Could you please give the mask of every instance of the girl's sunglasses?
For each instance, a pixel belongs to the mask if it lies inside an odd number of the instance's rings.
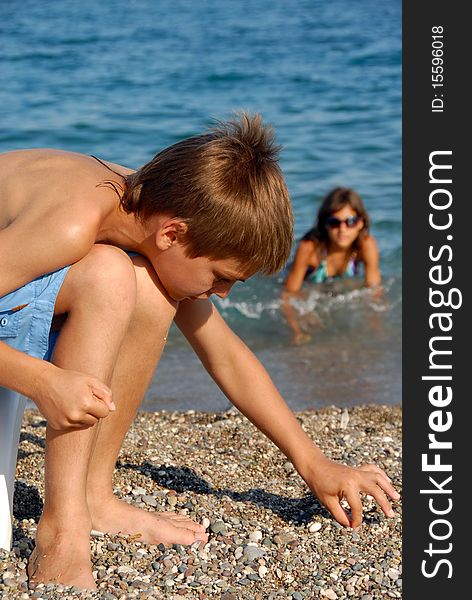
[[[348,228],[353,228],[360,220],[360,216],[352,216],[342,220],[332,216],[327,218],[326,223],[327,226],[334,229],[339,228],[343,222]]]

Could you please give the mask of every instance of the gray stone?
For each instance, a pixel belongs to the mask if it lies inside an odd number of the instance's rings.
[[[142,497],[143,502],[148,506],[157,507],[157,502],[155,498],[152,496],[146,495]]]
[[[210,528],[213,533],[217,534],[222,533],[226,533],[226,526],[224,522],[220,520],[218,520],[211,524]]]
[[[265,555],[265,551],[261,548],[254,546],[246,546],[244,549],[243,553],[246,560],[246,561],[250,562]]]
[[[274,540],[277,544],[281,545],[290,543],[291,542],[296,540],[296,536],[294,535],[295,534],[282,532],[283,533],[278,534],[274,536]]]

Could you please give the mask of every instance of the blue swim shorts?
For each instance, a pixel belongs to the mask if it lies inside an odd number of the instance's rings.
[[[11,346],[30,355],[41,359],[50,360],[59,333],[51,331],[51,326],[56,299],[70,266],[67,266],[54,272],[41,276],[12,292],[0,298],[0,340],[7,343]]]

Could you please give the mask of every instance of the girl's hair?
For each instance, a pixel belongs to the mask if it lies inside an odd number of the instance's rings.
[[[313,228],[308,231],[301,240],[319,241],[327,245],[329,240],[326,223],[328,218],[335,212],[348,205],[352,208],[363,221],[364,225],[353,244],[354,247],[357,251],[359,240],[368,235],[370,224],[370,219],[360,196],[354,190],[347,188],[337,187],[330,191],[323,200],[318,212],[316,222]]]
[[[149,162],[133,173],[125,177],[125,185],[121,200],[121,206],[125,212],[134,214],[141,222],[157,214],[164,214],[182,219],[189,227],[181,240],[189,257],[203,256],[213,259],[235,258],[242,267],[269,274],[280,270],[288,260],[293,240],[293,215],[289,196],[283,175],[277,161],[280,147],[276,145],[273,129],[263,124],[260,116],[241,113],[234,120],[218,123],[207,132],[178,142],[160,152]]]

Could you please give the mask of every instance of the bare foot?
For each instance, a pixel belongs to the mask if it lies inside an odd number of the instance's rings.
[[[36,545],[29,559],[27,570],[30,588],[34,588],[39,583],[53,583],[68,586],[74,586],[80,589],[96,590],[96,585],[92,573],[90,545],[90,527],[80,528],[75,524],[68,530],[59,530],[55,527],[49,526],[42,518],[38,526],[36,538]]]
[[[203,526],[199,524],[182,514],[171,512],[150,512],[131,505],[113,496],[95,506],[89,505],[92,518],[92,526],[94,530],[115,534],[127,534],[136,536],[139,541],[156,545],[162,543],[167,546],[174,544],[189,545],[197,541],[208,542],[208,537]]]

